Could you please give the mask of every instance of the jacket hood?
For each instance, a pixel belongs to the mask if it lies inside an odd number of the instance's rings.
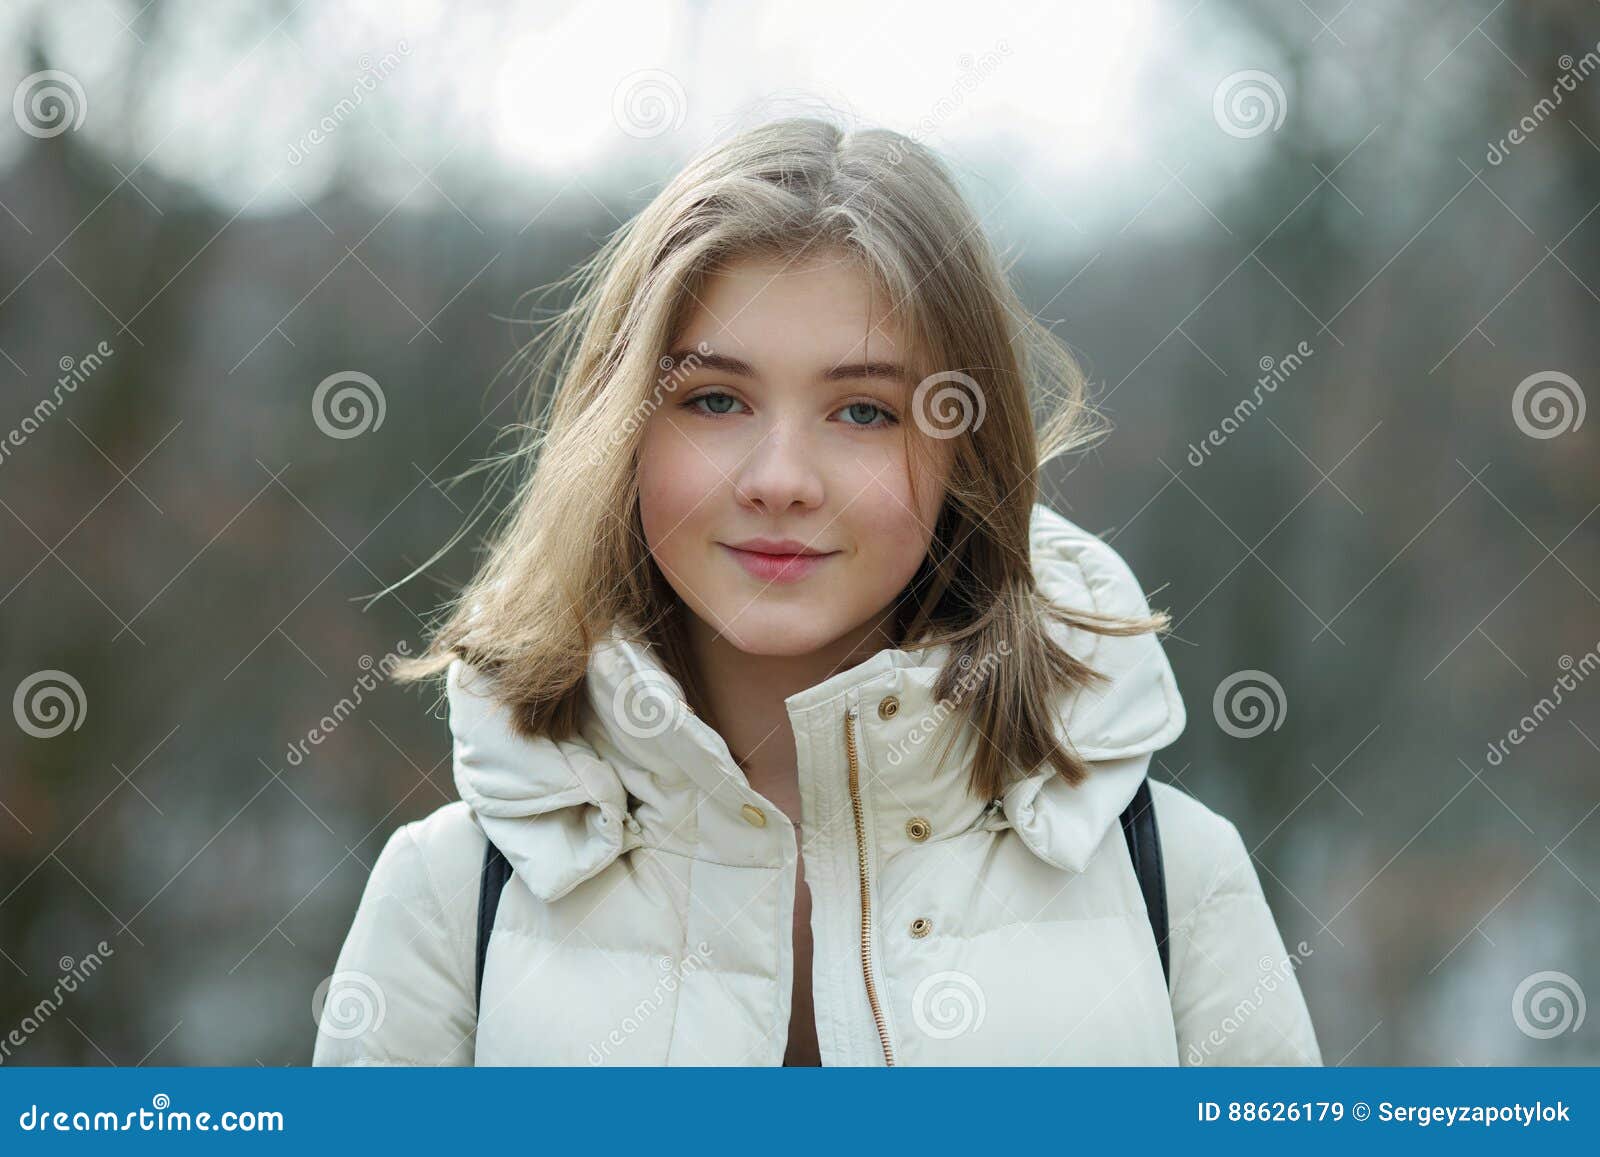
[[[590,708],[578,734],[568,740],[529,739],[513,732],[509,707],[495,698],[487,678],[459,658],[448,669],[447,688],[456,788],[518,875],[539,898],[552,901],[604,869],[624,852],[652,841],[639,817],[694,813],[697,841],[728,831],[730,844],[715,848],[719,860],[738,862],[732,840],[740,825],[717,826],[719,808],[736,820],[741,802],[756,798],[721,737],[687,708],[681,687],[651,651],[614,630],[592,652],[585,690]],[[1061,733],[1091,766],[1084,784],[1069,787],[1048,765],[1010,784],[993,806],[1040,860],[1080,873],[1144,779],[1151,754],[1175,741],[1185,727],[1185,712],[1169,662],[1155,635],[1109,636],[1063,627],[1058,636],[1070,653],[1107,677],[1104,683],[1063,696],[1056,712]],[[1031,558],[1036,581],[1049,600],[1063,607],[1126,616],[1149,614],[1148,604],[1128,566],[1109,545],[1043,505],[1035,505],[1031,522]],[[906,719],[919,719],[939,708],[930,692],[950,650],[943,646],[908,651],[890,648],[784,700],[795,722],[871,682],[892,679]],[[957,777],[940,779],[945,793],[959,792],[968,770],[960,765]]]

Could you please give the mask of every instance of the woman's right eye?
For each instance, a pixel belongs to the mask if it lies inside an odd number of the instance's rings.
[[[715,417],[728,415],[732,408],[724,407],[722,403],[738,404],[738,399],[732,395],[721,391],[709,391],[688,399],[681,404],[686,408],[694,408],[695,412]],[[715,404],[705,408],[699,407],[702,402]]]

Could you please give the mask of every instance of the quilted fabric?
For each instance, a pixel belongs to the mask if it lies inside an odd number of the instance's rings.
[[[1170,665],[1154,635],[1102,636],[1072,628],[1062,641],[1110,682],[1065,698],[1056,712],[1066,736],[1092,767],[1088,781],[1074,789],[1044,768],[1014,782],[999,800],[973,800],[966,789],[972,735],[961,729],[943,767],[935,767],[949,711],[931,695],[946,650],[887,650],[785,700],[798,755],[806,879],[812,892],[813,994],[823,1064],[1321,1064],[1317,1041],[1293,968],[1277,927],[1235,826],[1174,786],[1152,783],[1167,875],[1173,971],[1169,993],[1117,819],[1145,777],[1151,756],[1181,735],[1186,719]],[[586,684],[589,709],[581,734],[564,742],[518,737],[482,676],[458,661],[447,680],[458,801],[394,833],[377,862],[336,967],[328,1008],[345,982],[382,994],[382,1016],[352,1032],[323,1015],[314,1064],[483,1064],[780,1065],[790,1013],[797,827],[750,787],[719,735],[686,709],[680,687],[649,651],[615,634],[595,647]],[[1149,611],[1135,578],[1112,547],[1042,505],[1032,512],[1032,564],[1041,589],[1059,605],[1129,615]],[[474,917],[485,833],[513,865],[493,929],[479,1021],[473,1006]],[[846,716],[851,717],[858,759],[860,821],[847,789]],[[909,818],[923,819],[930,833],[918,841],[906,829]],[[892,694],[900,709],[884,719],[877,704]],[[869,912],[863,938],[863,864]]]

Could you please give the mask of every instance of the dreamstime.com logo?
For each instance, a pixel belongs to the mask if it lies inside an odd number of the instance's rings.
[[[54,1110],[33,1104],[18,1116],[18,1125],[25,1132],[157,1132],[166,1133],[189,1132],[285,1132],[284,1114],[280,1111],[226,1110],[218,1114],[206,1111],[171,1110],[171,1096],[158,1092],[151,1099],[151,1107],[121,1113],[108,1110]]]
[[[1270,73],[1253,69],[1234,72],[1220,81],[1213,93],[1213,116],[1219,127],[1230,136],[1243,139],[1255,137],[1269,131],[1276,132],[1284,122],[1287,109],[1286,94],[1280,81]]]
[[[1199,444],[1191,443],[1188,447],[1187,461],[1196,468],[1203,465],[1214,448],[1220,448],[1264,402],[1263,393],[1271,394],[1294,374],[1314,352],[1308,342],[1301,340],[1291,352],[1277,359],[1265,354],[1257,363],[1262,372],[1251,395],[1241,399],[1217,427],[1212,429]]]
[[[613,450],[642,426],[650,416],[662,403],[663,395],[675,394],[682,382],[702,364],[704,357],[712,352],[711,346],[703,339],[692,352],[680,359],[675,359],[669,354],[663,355],[657,363],[662,373],[649,397],[641,400],[609,436],[608,447]],[[606,452],[598,446],[590,451],[588,462],[591,467],[599,467]]]
[[[41,139],[49,139],[81,127],[87,115],[87,96],[80,82],[69,73],[52,69],[33,73],[23,78],[13,93],[13,114],[17,124],[28,135]]]
[[[978,90],[999,68],[1005,57],[1009,57],[1012,50],[1007,40],[1002,39],[995,41],[995,47],[976,55],[965,51],[957,57],[958,76],[949,89],[934,100],[929,110],[913,123],[902,128],[903,135],[917,144],[925,142],[946,122],[952,119],[966,103],[968,95]],[[896,141],[888,145],[886,160],[889,168],[902,164],[907,154]]]
[[[363,702],[365,693],[373,691],[387,679],[403,658],[410,658],[409,643],[402,641],[396,645],[395,649],[376,662],[368,655],[362,655],[357,663],[367,673],[359,677],[348,696],[341,698],[328,715],[323,715],[317,726],[310,728],[304,738],[290,745],[286,753],[286,761],[293,766],[299,766],[309,754],[308,746],[317,746],[342,724]]]
[[[115,954],[108,941],[100,940],[92,951],[77,960],[70,956],[62,956],[57,963],[61,973],[50,993],[38,1001],[24,1016],[20,1023],[0,1039],[0,1065],[9,1058],[14,1050],[21,1047],[65,1002],[66,996],[76,992],[79,986],[100,969],[105,959]]]
[[[1224,732],[1236,738],[1247,739],[1260,735],[1269,729],[1275,731],[1281,727],[1288,711],[1285,691],[1277,679],[1265,671],[1246,669],[1230,675],[1219,684],[1213,697],[1213,712],[1217,723]]]
[[[1275,961],[1269,956],[1260,957],[1257,963],[1260,974],[1250,993],[1239,999],[1218,1024],[1204,1038],[1189,1045],[1187,1059],[1189,1065],[1199,1065],[1246,1024],[1251,1017],[1266,1003],[1268,997],[1293,977],[1300,964],[1313,953],[1313,949],[1303,940],[1297,943],[1295,951],[1288,953],[1282,961]]]
[[[1548,1039],[1570,1032],[1578,1031],[1586,1016],[1586,1003],[1583,990],[1575,978],[1564,972],[1548,970],[1534,973],[1523,979],[1515,989],[1511,1002],[1513,1021],[1521,1032],[1533,1039]]]
[[[63,354],[58,363],[61,373],[50,395],[41,398],[34,407],[0,443],[0,466],[10,457],[13,450],[21,447],[62,405],[66,396],[72,394],[100,368],[116,351],[103,339],[90,352],[78,358]]]
[[[407,41],[402,39],[397,42],[395,51],[386,53],[374,62],[369,54],[363,54],[358,62],[360,74],[351,88],[350,95],[342,98],[313,127],[289,148],[287,155],[288,162],[292,167],[301,164],[313,149],[328,139],[363,103],[367,95],[375,91],[380,83],[399,68],[400,62],[398,58],[408,56],[410,49]]]
[[[954,702],[949,698],[941,698],[933,709],[914,722],[905,738],[889,746],[885,758],[889,766],[896,767],[916,748],[937,732],[940,726],[954,711],[959,703],[970,693],[980,687],[987,681],[990,672],[1000,661],[1000,656],[1008,656],[1013,652],[1008,640],[1002,640],[997,644],[996,652],[987,653],[974,665],[971,654],[962,654],[956,662],[961,672],[955,680],[954,687],[958,693]]]
[[[1520,746],[1564,701],[1563,691],[1571,693],[1594,671],[1600,668],[1600,643],[1575,661],[1568,655],[1561,655],[1557,665],[1566,673],[1558,677],[1549,696],[1542,697],[1506,734],[1505,738],[1489,742],[1486,759],[1489,765],[1499,767],[1509,754],[1508,746]]]
[[[704,939],[680,961],[674,961],[671,956],[664,955],[657,957],[657,965],[663,975],[655,982],[649,995],[641,999],[616,1027],[609,1031],[602,1045],[591,1045],[588,1058],[591,1065],[600,1065],[606,1058],[612,1049],[624,1043],[627,1038],[640,1030],[667,1002],[668,997],[677,990],[687,976],[703,967],[714,951]]]
[[[1551,89],[1552,98],[1543,98],[1535,104],[1531,114],[1525,115],[1499,142],[1490,142],[1485,160],[1492,166],[1497,166],[1505,160],[1513,147],[1522,143],[1546,120],[1563,101],[1563,93],[1575,93],[1579,83],[1600,68],[1600,43],[1576,61],[1570,54],[1563,54],[1556,62],[1563,72]]]
[[[48,669],[32,673],[17,686],[13,699],[13,713],[18,726],[30,736],[43,739],[54,738],[69,730],[78,731],[86,716],[87,705],[83,686],[70,674],[62,670]]]
[[[320,382],[313,393],[312,404],[313,420],[321,432],[330,437],[343,440],[354,438],[381,427],[386,413],[386,399],[381,387],[370,375],[358,371],[348,370],[331,374]]]
[[[1581,428],[1586,413],[1586,399],[1580,385],[1571,375],[1556,370],[1544,370],[1528,376],[1520,382],[1513,393],[1512,402],[1513,419],[1521,432],[1530,437],[1545,440]]]

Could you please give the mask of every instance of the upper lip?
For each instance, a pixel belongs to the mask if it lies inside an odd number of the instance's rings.
[[[735,549],[751,552],[782,556],[802,555],[807,556],[814,556],[830,554],[836,552],[816,549],[798,540],[782,539],[753,538],[736,544],[726,544]]]

